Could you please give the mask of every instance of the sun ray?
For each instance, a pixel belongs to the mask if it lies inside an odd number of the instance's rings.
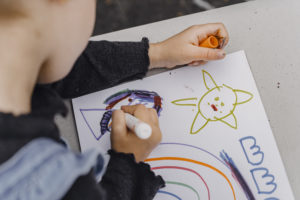
[[[250,96],[249,98],[243,101],[239,102],[236,103],[236,105],[238,105],[243,104],[248,102],[253,98],[253,94],[249,92],[242,90],[237,89],[233,89],[233,90],[237,95],[238,97],[239,93],[241,93],[246,94]],[[239,97],[238,100],[239,101]]]
[[[202,71],[203,79],[205,86],[207,89],[208,90],[209,90],[216,87],[219,91],[219,87],[213,78],[207,71],[203,70]],[[211,87],[209,87],[209,84],[211,84]],[[208,78],[205,77],[208,76]]]
[[[187,98],[175,100],[170,103],[172,103],[179,106],[196,106],[196,103],[189,103],[189,101],[197,101],[197,98],[195,97],[193,98]],[[186,102],[187,103],[182,103],[182,102]]]
[[[211,119],[207,119],[207,120],[203,118],[200,114],[200,112],[197,112],[197,113],[192,123],[190,130],[190,134],[195,134],[199,132],[207,125],[210,120]],[[196,128],[195,132],[194,130],[197,124],[197,127],[201,127],[200,128]]]
[[[222,119],[219,119],[215,117],[215,119],[216,119],[221,122],[225,124],[234,129],[237,129],[237,120],[235,115],[233,114],[235,113],[232,113],[226,117]]]

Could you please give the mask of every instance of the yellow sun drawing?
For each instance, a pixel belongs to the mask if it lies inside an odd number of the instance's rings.
[[[212,77],[206,70],[202,70],[203,79],[205,86],[208,90],[198,101],[197,97],[178,99],[171,102],[178,106],[189,106],[198,107],[196,115],[192,123],[190,130],[190,134],[195,134],[199,132],[210,122],[216,122],[218,121],[223,123],[234,129],[237,129],[237,121],[236,117],[234,113],[236,106],[249,102],[253,98],[253,94],[244,90],[234,89],[224,84],[219,86]]]

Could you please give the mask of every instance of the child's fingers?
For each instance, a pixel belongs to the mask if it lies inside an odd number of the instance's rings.
[[[156,110],[152,108],[148,108],[148,110],[151,120],[154,124],[158,124],[159,123],[158,118],[158,114]]]
[[[200,61],[200,65],[205,65],[207,62],[208,61]]]
[[[225,43],[226,45],[229,39],[229,35],[227,30],[223,23],[211,23],[209,24],[203,25],[207,28],[204,29],[206,29],[206,33],[208,33],[208,36],[213,35],[220,37],[218,38],[223,38],[225,39]]]
[[[126,125],[124,112],[121,110],[115,110],[112,114],[112,136],[125,136],[127,132],[127,128]]]
[[[131,106],[127,105],[123,105],[122,107],[121,105],[121,110],[125,112],[126,113],[130,113],[128,114],[134,115],[135,109],[136,111],[136,106],[134,105]]]
[[[121,106],[121,108],[125,113],[129,113],[129,114],[133,115],[139,119],[144,122],[149,123],[149,125],[152,125],[154,123],[158,123],[158,119],[156,120],[152,117],[154,117],[158,118],[157,113],[154,109],[147,108],[147,107],[141,104],[136,104],[138,105],[125,106]],[[155,112],[155,116],[154,114]]]
[[[203,65],[207,63],[207,61],[199,60],[198,61],[194,61],[188,64],[190,66],[196,66]]]
[[[121,110],[122,110],[126,113],[128,113],[132,115],[137,115],[142,112],[145,112],[146,111],[146,107],[145,106],[141,104],[136,104],[138,105],[133,105],[127,106],[129,105],[125,106],[121,106]]]
[[[226,54],[225,53],[222,49],[213,49],[201,47],[194,47],[193,52],[193,60],[202,60],[206,61],[213,60],[223,59],[224,58]]]
[[[228,43],[229,41],[229,35],[227,30],[223,24],[222,24],[220,29],[219,30],[216,35],[220,38],[221,38],[221,41],[218,42],[221,42],[220,47],[221,48],[223,49]]]
[[[200,42],[204,40],[209,36],[213,35],[217,36],[221,38],[225,38],[224,45],[225,43],[224,47],[227,44],[229,37],[228,33],[223,23],[208,23],[210,24],[199,25],[195,25],[191,27],[193,29],[197,36],[199,41]]]
[[[201,62],[202,61],[194,61],[188,64],[190,66],[199,66]]]

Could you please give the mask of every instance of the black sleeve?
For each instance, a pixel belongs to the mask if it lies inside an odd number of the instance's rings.
[[[63,79],[51,85],[63,98],[72,98],[76,97],[110,87],[111,87],[122,82],[134,79],[143,78],[148,70],[149,62],[148,50],[149,48],[149,42],[147,38],[143,38],[141,42],[119,42],[97,41],[91,41],[81,56],[79,57],[70,73]]]
[[[106,172],[104,175],[100,184],[106,191],[108,200],[120,200],[118,199],[127,200],[152,200],[159,189],[165,186],[165,184],[161,176],[156,176],[151,170],[149,165],[142,162],[136,164],[133,154],[116,153],[115,151],[111,150],[108,152],[111,156]]]
[[[136,163],[132,154],[118,153],[110,149],[109,153],[111,157],[109,162],[105,173],[99,185],[98,186],[96,182],[91,173],[85,176],[78,178],[64,198],[66,200],[79,200],[83,199],[96,200],[103,200],[101,199],[110,200],[152,200],[159,189],[165,186],[165,182],[163,180],[160,176],[156,176],[151,170],[149,165],[144,163]]]

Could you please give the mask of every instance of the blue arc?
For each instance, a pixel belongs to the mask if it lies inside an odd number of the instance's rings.
[[[172,193],[160,190],[156,193],[158,193],[165,194],[176,198],[178,200],[183,200],[181,198],[176,195]]]

